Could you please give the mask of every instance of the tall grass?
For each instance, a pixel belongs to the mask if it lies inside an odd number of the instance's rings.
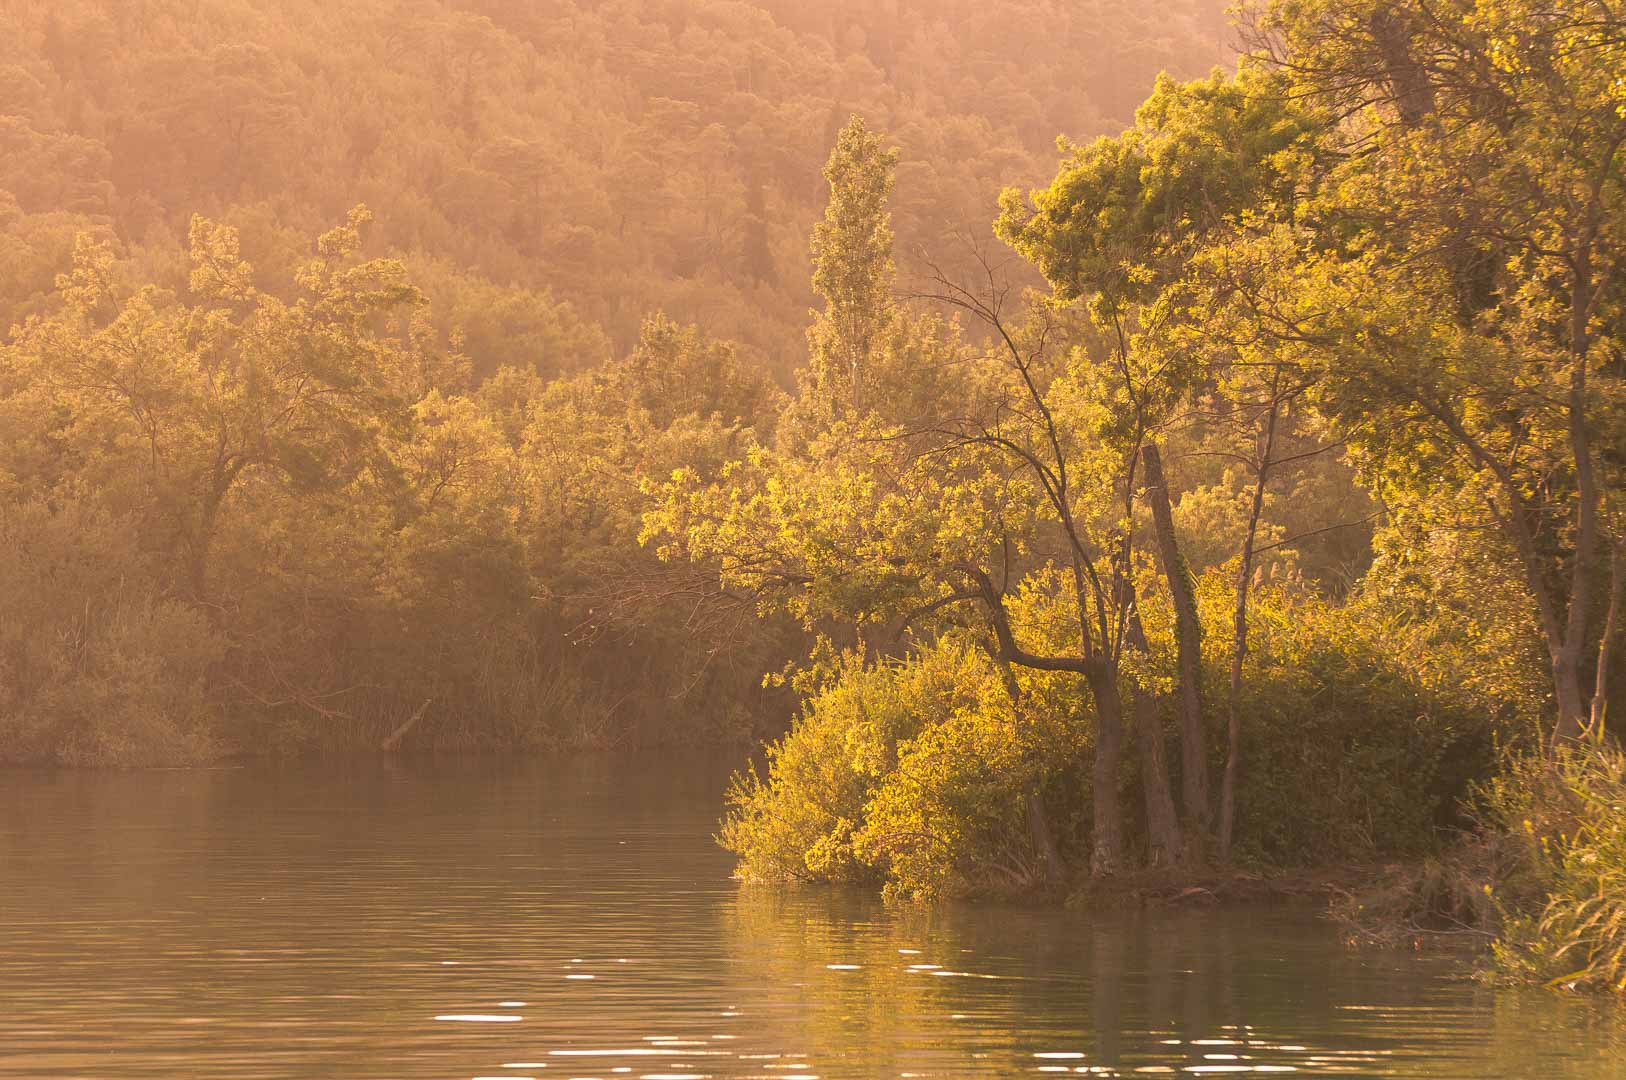
[[[1480,790],[1477,811],[1481,818],[1479,830],[1432,858],[1391,875],[1372,889],[1339,899],[1331,911],[1355,943],[1385,945],[1413,943],[1433,935],[1477,937],[1489,942],[1493,964],[1487,975],[1502,981],[1543,984],[1555,988],[1626,993],[1626,757],[1617,746],[1593,742],[1563,747],[1553,754],[1533,752],[1509,758],[1501,774]]]
[[[1552,760],[1528,759],[1519,763],[1492,787],[1489,800],[1509,836],[1521,849],[1527,873],[1540,887],[1533,897],[1528,886],[1500,889],[1505,921],[1494,951],[1499,968],[1509,975],[1554,986],[1626,992],[1626,755],[1614,746],[1587,744],[1564,749]]]

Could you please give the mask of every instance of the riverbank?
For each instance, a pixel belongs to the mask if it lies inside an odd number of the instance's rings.
[[[1404,872],[1405,864],[1390,862],[1342,862],[1321,866],[1271,870],[1209,868],[1196,870],[1174,869],[1141,870],[1087,883],[1067,895],[1066,903],[1071,906],[1123,908],[1171,908],[1210,905],[1237,905],[1295,903],[1328,905],[1339,899],[1372,887],[1388,876]]]
[[[1483,957],[1482,974],[1493,980],[1626,996],[1626,755],[1608,745],[1576,744],[1553,755],[1517,758],[1479,792],[1481,825],[1425,857],[1400,861],[1346,862],[1274,872],[1164,870],[1125,874],[1086,884],[1069,897],[1068,903],[1096,908],[1127,907],[1154,908],[1306,902],[1318,905],[1349,945],[1381,948],[1477,950]]]

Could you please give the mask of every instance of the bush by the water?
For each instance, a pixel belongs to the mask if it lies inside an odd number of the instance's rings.
[[[1381,945],[1415,943],[1440,935],[1488,942],[1492,963],[1485,974],[1499,980],[1536,983],[1568,989],[1626,992],[1626,756],[1614,745],[1597,740],[1560,746],[1553,753],[1533,750],[1510,754],[1501,771],[1477,790],[1473,803],[1478,825],[1434,856],[1393,873],[1374,888],[1342,898],[1332,912],[1357,942]]]
[[[1022,671],[1015,701],[993,661],[976,648],[941,640],[902,659],[868,666],[851,657],[827,673],[790,733],[770,749],[767,777],[751,772],[737,779],[721,840],[740,857],[740,876],[758,880],[882,881],[891,895],[916,896],[1029,888],[1044,879],[1044,843],[1035,835],[1030,796],[1066,865],[1082,869],[1089,861],[1089,755],[1095,724],[1078,677]],[[1239,790],[1238,854],[1258,866],[1426,852],[1470,783],[1486,776],[1493,762],[1490,724],[1443,683],[1407,661],[1403,635],[1377,608],[1358,599],[1342,606],[1288,590],[1267,590],[1259,598],[1241,705],[1248,761]],[[1153,619],[1150,669],[1137,676],[1153,687],[1168,680],[1168,632]],[[1216,648],[1205,660],[1214,701],[1223,685],[1226,657]],[[1220,710],[1211,708],[1210,757],[1217,763],[1225,751]],[[1206,604],[1224,596],[1217,574],[1199,588]],[[1174,718],[1160,714],[1156,738],[1170,740]],[[1135,766],[1126,764],[1121,787],[1135,788]]]
[[[1461,796],[1494,769],[1496,725],[1476,697],[1466,694],[1447,669],[1420,662],[1420,644],[1384,605],[1363,594],[1339,604],[1282,590],[1263,594],[1254,610],[1240,706],[1246,762],[1239,788],[1238,851],[1262,864],[1281,865],[1427,853],[1438,845],[1440,827],[1453,823]],[[1220,700],[1224,656],[1207,657],[1213,700]],[[1209,625],[1221,625],[1221,610],[1214,610]],[[1222,599],[1210,588],[1204,591],[1210,603]]]
[[[1580,745],[1561,749],[1555,759],[1529,758],[1518,763],[1490,787],[1489,800],[1500,823],[1503,840],[1515,853],[1514,871],[1492,886],[1504,917],[1494,952],[1499,966],[1508,975],[1556,986],[1626,992],[1626,755],[1610,746]]]
[[[763,780],[754,770],[736,777],[721,840],[741,858],[739,875],[751,880],[884,881],[893,895],[923,896],[995,885],[1019,888],[1041,879],[1040,857],[1025,815],[1028,794],[1077,805],[1076,789],[1068,799],[1067,773],[1078,773],[1089,734],[1075,694],[1048,701],[1030,694],[1016,707],[990,659],[974,647],[943,639],[904,659],[866,666],[859,658],[845,657],[825,671],[793,729],[769,750],[769,775]]]

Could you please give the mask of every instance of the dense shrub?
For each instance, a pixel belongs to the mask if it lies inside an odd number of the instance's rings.
[[[752,770],[736,778],[720,840],[740,857],[740,876],[750,880],[885,881],[891,894],[919,897],[1033,883],[1038,877],[1036,852],[1024,811],[1029,794],[1041,793],[1057,771],[1075,764],[1085,726],[1040,704],[1015,710],[992,663],[975,648],[945,640],[905,658],[867,667],[851,656],[835,666],[808,700],[792,731],[770,748],[767,779]]]
[[[1374,888],[1341,898],[1332,912],[1356,942],[1386,945],[1413,943],[1439,934],[1489,942],[1493,964],[1487,974],[1497,979],[1573,989],[1626,992],[1626,754],[1607,742],[1591,741],[1563,746],[1555,754],[1533,751],[1510,754],[1500,773],[1481,787],[1474,801],[1477,825],[1438,855],[1391,873]]]
[[[208,693],[208,676],[222,649],[200,612],[159,595],[131,538],[129,523],[75,501],[56,508],[33,501],[0,506],[0,595],[6,598],[0,617],[0,754],[11,760],[111,766],[200,763],[218,755],[217,710]]]
[[[750,879],[884,882],[889,895],[908,897],[1032,887],[1044,878],[1027,806],[1030,794],[1049,807],[1061,853],[1081,866],[1087,857],[1088,825],[1057,811],[1089,805],[1079,789],[1094,723],[1076,677],[1020,671],[1017,702],[985,653],[944,639],[905,658],[865,666],[851,656],[820,681],[791,732],[770,749],[767,778],[751,772],[737,779],[721,840],[740,857],[740,876]],[[1409,661],[1402,631],[1378,605],[1359,598],[1342,605],[1281,587],[1262,591],[1253,610],[1253,639],[1240,702],[1247,757],[1239,792],[1238,852],[1249,862],[1272,865],[1426,852],[1472,782],[1487,775],[1494,761],[1491,727],[1468,701]],[[1147,604],[1151,656],[1129,675],[1148,694],[1167,690],[1171,648],[1165,612]],[[1224,635],[1207,658],[1213,764],[1223,757]],[[1042,573],[1025,585],[1021,606],[1030,636],[1065,634],[1044,617],[1055,607],[1039,594],[1060,584]],[[1208,623],[1219,624],[1229,596],[1216,574],[1200,586]]]
[[[1238,846],[1242,852],[1269,863],[1422,853],[1437,845],[1437,827],[1452,823],[1458,802],[1474,781],[1488,775],[1495,763],[1493,728],[1484,709],[1447,679],[1439,666],[1423,667],[1409,647],[1412,637],[1385,607],[1361,595],[1341,604],[1283,589],[1266,589],[1255,600],[1240,712],[1243,718],[1244,762],[1238,797]],[[1210,658],[1212,701],[1221,703],[1228,656]],[[1210,606],[1207,624],[1224,626],[1214,602],[1225,600],[1210,580],[1202,593]],[[1215,634],[1220,651],[1229,644],[1229,635]]]

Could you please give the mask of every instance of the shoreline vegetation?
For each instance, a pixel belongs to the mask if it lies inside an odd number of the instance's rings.
[[[1239,62],[1193,79],[1161,74],[1131,120],[1066,112],[1065,59],[1014,33],[979,51],[913,6],[801,28],[787,6],[675,0],[637,27],[571,3],[569,19],[433,18],[403,37],[366,22],[334,37],[398,58],[408,38],[440,45],[406,100],[444,104],[406,141],[357,104],[345,132],[318,128],[330,98],[396,100],[399,83],[348,83],[312,54],[196,38],[210,22],[148,15],[117,50],[111,17],[88,0],[21,19],[0,75],[26,109],[0,126],[24,166],[0,166],[0,210],[10,259],[0,376],[0,761],[120,767],[352,752],[545,752],[585,746],[767,746],[765,762],[734,777],[719,835],[748,881],[856,883],[900,901],[1006,893],[1100,903],[1191,903],[1324,894],[1353,941],[1483,940],[1503,978],[1621,994],[1626,986],[1626,160],[1626,19],[1599,0],[1262,0],[1238,13]],[[582,50],[582,81],[628,63],[623,112],[599,116],[568,94],[561,129],[515,138]],[[143,144],[96,70],[127,53],[171,108]],[[915,71],[957,72],[949,52],[1005,70],[997,105],[904,88]],[[163,73],[185,59],[214,73],[205,95],[237,109],[224,134]],[[324,198],[250,166],[285,150],[306,137]],[[1201,5],[1175,19],[1156,60],[1202,69]],[[1043,187],[1029,129],[1064,123],[1111,134],[1060,143]],[[1077,17],[1036,5],[1030,37],[1078,44]],[[994,218],[956,241],[922,224],[953,211]],[[655,73],[715,54],[687,99]],[[213,0],[217,22],[247,36],[246,7]],[[1100,32],[1126,42],[1146,28],[1127,14]],[[808,130],[821,131],[822,184],[806,156]],[[375,191],[387,213],[337,209]],[[315,208],[338,226],[307,239]]]

